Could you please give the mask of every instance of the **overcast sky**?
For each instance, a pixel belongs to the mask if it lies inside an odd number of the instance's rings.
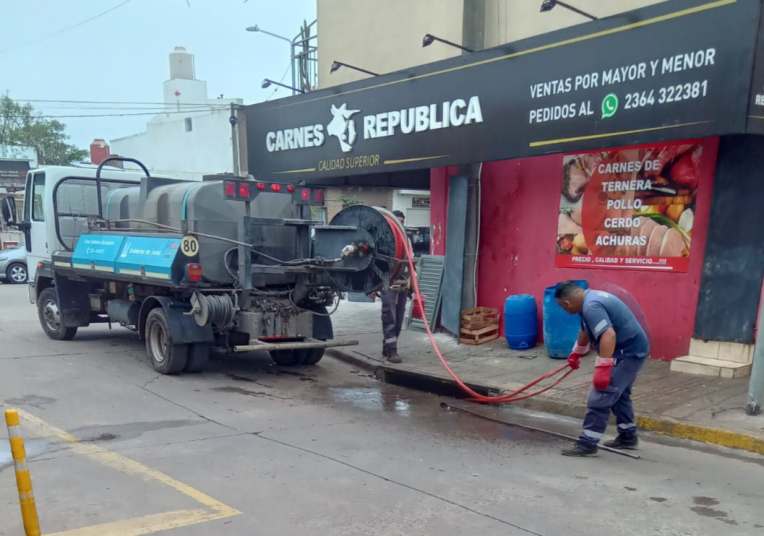
[[[290,94],[287,90],[260,89],[262,78],[281,79],[289,65],[289,46],[286,42],[258,33],[245,32],[244,27],[256,24],[269,31],[289,37],[296,35],[303,20],[312,21],[317,14],[314,0],[2,0],[0,28],[0,91],[16,99],[61,99],[103,101],[162,101],[162,82],[168,79],[168,55],[174,46],[182,46],[195,55],[196,77],[208,81],[209,96],[238,97],[249,103]],[[73,144],[86,148],[95,136],[109,139],[141,132],[150,116],[62,119]],[[81,104],[32,104],[46,114],[65,115],[111,113],[115,110],[83,109]],[[100,17],[87,20],[111,9]],[[290,83],[290,73],[283,80]]]

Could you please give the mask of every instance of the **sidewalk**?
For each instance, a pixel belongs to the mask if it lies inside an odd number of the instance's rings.
[[[674,437],[699,441],[764,454],[764,416],[747,416],[744,410],[749,379],[727,379],[671,373],[667,361],[650,360],[646,365],[635,386],[633,397],[640,427]],[[435,355],[424,332],[404,329],[399,342],[399,352],[404,362],[398,366],[385,362],[381,354],[381,334],[380,303],[363,303],[343,302],[333,317],[335,335],[359,340],[359,346],[334,349],[329,354],[367,369],[380,371],[386,381],[409,385],[418,384],[453,392],[455,386]],[[516,389],[565,361],[548,358],[543,345],[526,351],[511,351],[503,338],[478,346],[458,345],[452,337],[442,333],[436,335],[439,346],[454,370],[467,383],[484,392],[501,392]],[[593,359],[585,358],[580,369],[558,386],[537,397],[518,403],[523,407],[575,417],[583,417],[593,369]]]

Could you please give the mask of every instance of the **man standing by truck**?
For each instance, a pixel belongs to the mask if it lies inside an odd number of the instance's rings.
[[[574,446],[561,452],[567,456],[591,456],[597,453],[597,445],[607,426],[611,410],[616,418],[618,433],[617,438],[604,444],[609,447],[634,450],[638,444],[637,431],[631,397],[631,389],[649,353],[649,342],[645,328],[638,318],[638,307],[635,303],[632,308],[612,293],[595,290],[585,290],[573,282],[567,281],[559,284],[555,292],[555,297],[560,306],[569,313],[581,315],[581,329],[568,361],[571,368],[578,369],[581,359],[593,347],[598,353],[593,378],[593,388],[587,400],[587,411],[583,424],[583,432]]]
[[[401,331],[404,318],[409,288],[408,270],[404,269],[398,279],[390,282],[390,288],[382,290],[381,294],[382,308],[383,346],[383,356],[391,363],[401,363],[402,361],[398,354],[397,341]],[[405,215],[399,210],[394,210],[394,214],[403,227],[405,224]]]

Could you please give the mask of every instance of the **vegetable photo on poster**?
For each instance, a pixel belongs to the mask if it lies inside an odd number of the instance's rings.
[[[703,146],[695,143],[654,145],[571,155],[563,157],[563,175],[558,219],[556,266],[561,267],[641,269],[663,271],[686,272],[688,267]]]

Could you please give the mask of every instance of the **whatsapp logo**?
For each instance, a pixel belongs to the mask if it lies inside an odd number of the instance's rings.
[[[603,99],[601,105],[601,118],[606,119],[614,116],[618,110],[619,102],[617,95],[613,93],[608,93]]]

